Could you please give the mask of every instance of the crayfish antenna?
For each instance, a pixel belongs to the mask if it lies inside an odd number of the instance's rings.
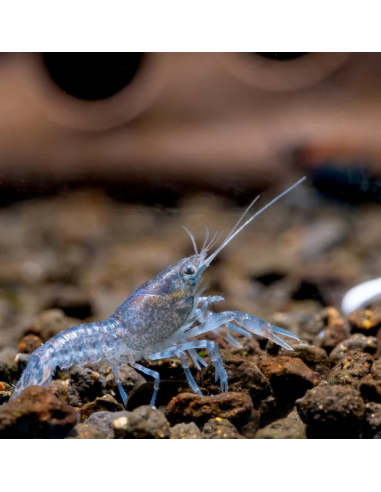
[[[272,200],[257,212],[242,225],[236,230],[237,227],[241,222],[244,217],[260,196],[256,197],[243,214],[227,237],[221,245],[205,262],[205,266],[208,267],[213,260],[224,247],[237,235],[250,223],[259,215],[269,207],[285,195],[287,194],[306,179],[306,177],[303,177],[286,190],[280,194]]]
[[[186,232],[187,232],[190,237],[192,241],[193,246],[196,254],[198,254],[198,251],[195,239],[192,233],[184,226],[182,226]]]

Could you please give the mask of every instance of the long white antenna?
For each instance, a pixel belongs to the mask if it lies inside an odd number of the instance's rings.
[[[249,219],[236,231],[232,234],[231,232],[226,239],[222,244],[205,262],[206,266],[208,266],[222,249],[240,232],[251,222],[260,214],[277,201],[292,190],[306,179],[305,176],[298,181],[271,201],[261,209],[257,212]],[[245,212],[232,231],[232,233],[243,217],[251,207],[258,197],[257,197]]]

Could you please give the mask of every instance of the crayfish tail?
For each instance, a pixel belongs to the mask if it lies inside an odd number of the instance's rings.
[[[32,385],[46,386],[52,379],[57,365],[52,365],[52,361],[47,361],[45,357],[43,357],[42,351],[38,349],[31,356],[26,368],[23,373],[14,390],[10,399],[11,400],[19,396],[23,390]]]

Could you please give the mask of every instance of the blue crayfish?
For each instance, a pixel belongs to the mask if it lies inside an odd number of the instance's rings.
[[[208,244],[209,236],[208,228],[203,247],[199,252],[193,235],[186,229],[192,240],[195,254],[180,261],[169,267],[141,286],[119,306],[109,319],[105,321],[78,325],[62,331],[33,352],[28,364],[11,397],[15,398],[27,387],[33,385],[45,386],[51,381],[57,367],[62,369],[103,361],[110,365],[124,404],[126,404],[127,396],[120,381],[118,371],[120,363],[126,363],[145,374],[154,378],[154,389],[150,405],[155,404],[160,381],[159,373],[140,364],[142,360],[150,361],[168,358],[174,356],[179,357],[191,389],[201,395],[201,392],[189,368],[188,356],[199,370],[208,364],[197,354],[197,349],[203,349],[207,351],[213,364],[222,392],[228,392],[228,377],[223,365],[218,345],[214,341],[199,339],[189,340],[207,332],[224,330],[224,337],[234,345],[238,343],[231,333],[236,333],[248,336],[255,334],[269,339],[287,349],[293,349],[277,335],[299,339],[293,334],[245,312],[229,311],[214,313],[210,308],[211,303],[224,300],[219,296],[205,297],[201,295],[205,289],[200,288],[202,274],[221,250],[244,228],[257,216],[277,200],[293,189],[306,178],[303,178],[297,182],[240,225],[245,216],[257,199],[251,203],[227,237],[213,254],[207,254],[216,243],[216,235]]]

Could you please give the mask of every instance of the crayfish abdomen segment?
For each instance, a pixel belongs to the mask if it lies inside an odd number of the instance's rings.
[[[161,296],[144,294],[132,297],[116,310],[113,317],[119,321],[123,327],[124,340],[128,347],[134,350],[141,351],[166,339],[179,329],[184,323],[193,309],[193,297],[186,297],[182,299],[174,299],[170,296]]]

